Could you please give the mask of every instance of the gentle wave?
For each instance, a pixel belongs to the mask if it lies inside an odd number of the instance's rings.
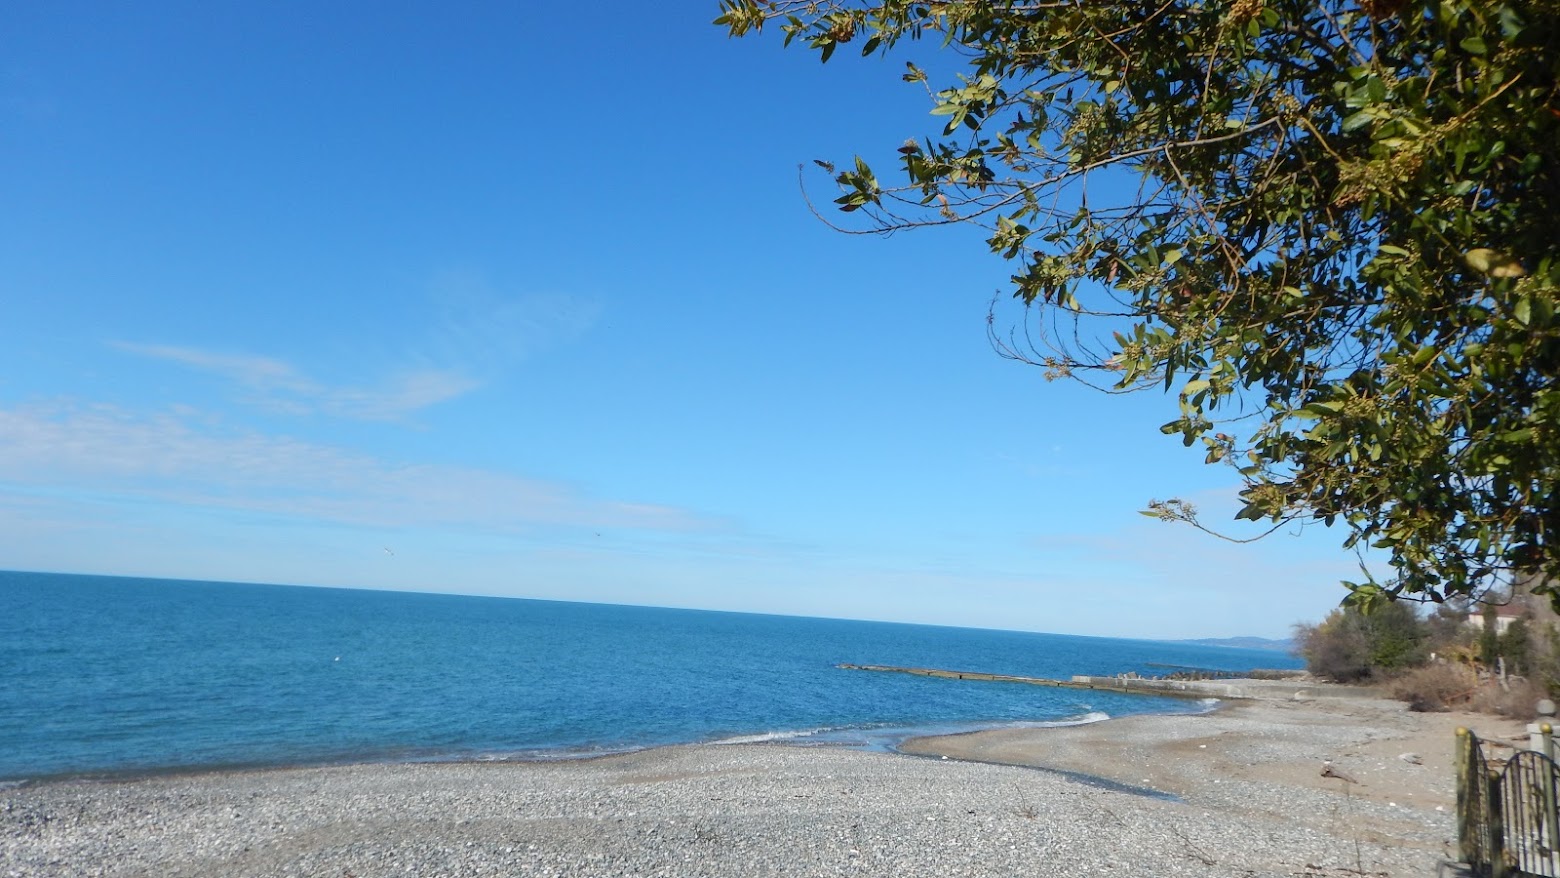
[[[1091,711],[1087,713],[1057,720],[1012,723],[1003,726],[1017,728],[1054,728],[1067,727],[1091,724],[1108,720],[1112,718],[1110,714],[1100,711]]]
[[[843,730],[827,728],[816,728],[801,730],[777,731],[735,736],[711,741],[707,743],[718,746],[779,742],[811,737]]]
[[[768,743],[813,744],[817,743],[878,748],[896,745],[907,738],[961,733],[991,728],[1060,728],[1091,724],[1111,719],[1111,715],[1102,711],[1090,711],[1085,713],[1052,720],[1044,720],[971,724],[940,724],[918,727],[827,727],[793,730],[781,730],[735,736],[709,741],[709,745],[720,746]]]

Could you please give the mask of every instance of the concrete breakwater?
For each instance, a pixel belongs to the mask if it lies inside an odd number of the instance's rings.
[[[836,665],[839,669],[899,673],[931,677],[990,682],[1006,682],[1062,688],[1097,690],[1188,698],[1215,698],[1237,700],[1249,700],[1257,697],[1238,684],[1214,681],[1147,678],[1127,675],[1109,676],[1074,675],[1068,680],[965,671],[878,665],[845,664]]]

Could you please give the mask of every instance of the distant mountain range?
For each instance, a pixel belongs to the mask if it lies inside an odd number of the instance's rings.
[[[1245,637],[1211,638],[1181,640],[1175,642],[1201,645],[1266,650],[1289,653],[1293,653],[1297,647],[1293,639],[1272,639],[1268,638],[1244,636]]]

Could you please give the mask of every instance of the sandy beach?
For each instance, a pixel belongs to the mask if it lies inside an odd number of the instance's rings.
[[[371,765],[195,774],[112,781],[64,780],[0,790],[0,876],[499,876],[976,876],[1114,874],[1224,876],[1434,876],[1455,853],[1451,753],[1455,727],[1467,725],[1488,739],[1510,743],[1524,734],[1519,723],[1479,714],[1413,714],[1397,701],[1330,695],[1315,686],[1299,701],[1287,689],[1200,715],[1130,717],[1068,728],[999,730],[906,741],[903,754],[756,744],[673,747],[578,762]]]

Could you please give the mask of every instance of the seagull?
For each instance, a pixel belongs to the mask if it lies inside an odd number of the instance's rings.
[[[388,547],[384,547],[384,552],[388,554],[392,555],[396,554]]]

